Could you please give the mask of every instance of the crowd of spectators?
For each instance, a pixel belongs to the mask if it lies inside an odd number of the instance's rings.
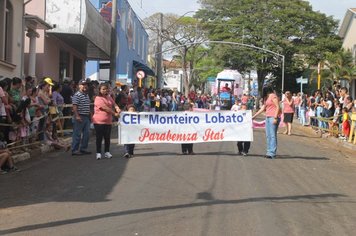
[[[55,147],[68,150],[69,146],[58,139],[57,129],[72,129],[72,97],[79,87],[73,80],[66,78],[60,83],[56,83],[49,77],[42,78],[37,84],[33,77],[27,77],[23,80],[14,76],[14,78],[0,78],[0,140],[12,148],[16,146],[25,146],[38,141]],[[341,139],[347,139],[350,132],[350,113],[356,112],[356,99],[351,98],[346,87],[341,87],[337,84],[323,91],[319,90],[310,95],[299,93],[292,96],[295,112],[295,117],[300,120],[302,125],[313,127],[318,132],[333,133],[336,128]],[[219,106],[219,98],[206,93],[199,94],[192,90],[187,97],[176,90],[132,87],[125,85],[112,87],[109,85],[110,93],[114,100],[121,110],[126,110],[129,105],[135,106],[135,110],[140,112],[165,111],[185,111],[188,105],[193,103],[195,108],[210,109],[215,106]],[[243,94],[243,96],[234,98],[235,102],[233,108],[245,104],[250,109],[254,109],[255,97]],[[98,93],[97,89],[99,84],[97,81],[88,81],[89,85],[88,93],[92,103]],[[7,162],[12,167],[11,161],[2,161],[2,165]]]
[[[303,126],[310,126],[317,132],[327,133],[327,136],[331,135],[339,137],[340,139],[347,140],[350,134],[351,114],[352,112],[356,112],[356,100],[351,97],[348,92],[348,88],[336,84],[324,90],[317,90],[309,95],[300,93],[293,94],[292,98],[294,102],[295,112],[294,114]]]

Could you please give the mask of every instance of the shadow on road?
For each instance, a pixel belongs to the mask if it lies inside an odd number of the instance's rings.
[[[204,195],[207,201],[201,202],[181,204],[179,205],[172,205],[157,207],[146,208],[136,209],[114,212],[92,216],[50,222],[46,223],[30,225],[20,227],[11,229],[0,230],[0,235],[15,233],[47,228],[56,227],[65,225],[91,221],[101,219],[129,215],[151,212],[156,212],[179,209],[183,209],[188,208],[209,206],[224,205],[231,205],[257,202],[288,203],[296,202],[309,203],[318,203],[320,200],[324,203],[332,203],[336,202],[338,198],[344,198],[348,197],[347,195],[332,193],[323,194],[305,195],[286,196],[278,197],[259,197],[242,199],[228,200],[210,200],[212,196],[206,196],[206,193],[203,194],[199,193],[198,195]],[[340,200],[344,202],[346,200]]]
[[[299,156],[281,155],[277,155],[275,159],[272,160],[285,159],[296,159],[311,160],[315,160],[326,161],[331,159],[324,157],[317,157],[303,156]],[[257,154],[252,154],[249,153],[247,157],[245,157],[243,158],[248,159],[250,157],[256,157],[265,158],[265,155]]]
[[[296,159],[311,160],[330,160],[329,158],[323,157],[313,157],[301,156],[297,156],[281,155],[277,155],[277,159]]]
[[[95,141],[91,140],[88,148],[93,154],[80,156],[71,156],[71,153],[62,152],[48,153],[40,157],[35,157],[21,164],[21,172],[1,176],[1,180],[0,189],[2,189],[0,196],[0,209],[8,208],[16,206],[22,206],[50,202],[102,202],[109,201],[108,196],[112,191],[113,187],[118,183],[126,168],[128,160],[120,157],[123,155],[123,148],[116,145],[112,144],[111,151],[113,158],[109,159],[104,158],[101,160],[95,160]]]

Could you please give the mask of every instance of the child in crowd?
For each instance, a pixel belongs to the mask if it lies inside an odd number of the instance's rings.
[[[339,126],[340,123],[341,105],[338,99],[334,102],[335,110],[333,116],[334,117],[332,121],[329,122],[329,134],[330,134],[336,137],[338,136]],[[336,130],[338,131],[333,131]]]
[[[31,100],[30,98],[26,98],[23,100],[21,100],[20,104],[17,110],[18,115],[21,117],[20,127],[19,130],[19,135],[21,139],[22,139],[24,143],[28,143],[29,142],[30,132],[31,117],[30,116],[29,109],[31,104]]]
[[[133,157],[134,153],[135,144],[124,144],[124,148],[125,152],[123,156],[123,157],[128,158],[129,158]],[[135,106],[132,104],[130,105],[128,105],[127,110],[128,108],[128,112],[136,112]]]
[[[238,155],[240,155],[247,156],[248,153],[251,145],[251,142],[249,141],[239,141],[237,142],[238,150]],[[245,104],[241,104],[241,106],[240,110],[247,110],[247,105]]]
[[[16,166],[15,168],[14,162],[11,156],[12,154],[7,147],[5,142],[1,142],[0,140],[0,172],[1,174],[5,174],[12,171],[19,171],[19,170]]]
[[[193,143],[183,143],[185,144],[181,144],[182,154],[185,155],[195,155],[195,153],[193,151]],[[189,111],[193,111],[194,105],[193,103],[189,103],[188,110]]]
[[[236,97],[235,98],[235,104],[231,107],[231,111],[236,111],[240,110],[241,107],[239,99]]]
[[[71,146],[68,144],[58,139],[58,138],[55,126],[56,124],[53,122],[48,122],[46,127],[45,136],[47,144],[54,147],[56,149],[65,149],[65,151],[69,151]]]
[[[42,117],[42,113],[41,109],[43,108],[37,107],[35,111],[35,116],[32,121],[31,126],[31,139],[36,140],[37,135],[38,137],[39,123],[41,118],[44,118]]]
[[[350,128],[349,117],[348,108],[345,107],[341,110],[343,111],[342,122],[342,128],[345,141],[346,140],[348,140],[350,132]]]

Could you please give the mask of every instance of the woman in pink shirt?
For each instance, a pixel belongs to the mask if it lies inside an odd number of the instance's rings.
[[[265,157],[266,158],[273,159],[276,157],[277,147],[277,133],[278,127],[280,120],[280,111],[279,100],[276,94],[273,90],[272,85],[264,85],[262,93],[263,100],[263,104],[259,111],[255,113],[255,115],[251,118],[254,119],[258,115],[264,111],[266,116],[265,120],[266,140],[267,151]]]
[[[113,157],[109,150],[110,148],[110,138],[112,122],[113,115],[118,116],[120,112],[119,107],[115,103],[111,96],[109,94],[109,89],[107,84],[101,84],[98,89],[99,89],[99,94],[95,97],[94,104],[94,114],[92,120],[95,128],[96,134],[96,159],[99,160],[101,159],[101,152],[102,140],[104,139],[105,146],[104,155],[107,159]],[[112,109],[115,107],[115,110]]]
[[[284,133],[285,134],[291,135],[292,124],[293,120],[294,112],[294,101],[292,97],[292,95],[290,91],[286,91],[285,94],[285,96],[282,102],[283,102],[283,121],[285,124],[287,129],[286,130]]]

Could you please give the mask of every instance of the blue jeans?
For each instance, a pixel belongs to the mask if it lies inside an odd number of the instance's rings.
[[[171,111],[177,111],[177,103],[173,101],[172,102],[172,106]]]
[[[86,116],[80,115],[82,121],[80,122],[73,118],[73,126],[72,145],[72,152],[75,152],[79,150],[79,145],[80,147],[80,151],[82,151],[87,150],[88,146],[89,139],[90,121],[89,116]]]
[[[300,107],[300,122],[303,126],[306,125],[306,108],[304,107]]]
[[[321,118],[321,116],[323,109],[321,106],[317,106],[316,111],[316,117]],[[319,128],[323,128],[323,122],[318,119],[318,126]]]
[[[277,131],[280,120],[279,118],[277,124],[273,124],[274,120],[274,117],[266,117],[265,121],[266,139],[267,152],[266,155],[269,156],[274,157],[276,156],[277,148]]]

